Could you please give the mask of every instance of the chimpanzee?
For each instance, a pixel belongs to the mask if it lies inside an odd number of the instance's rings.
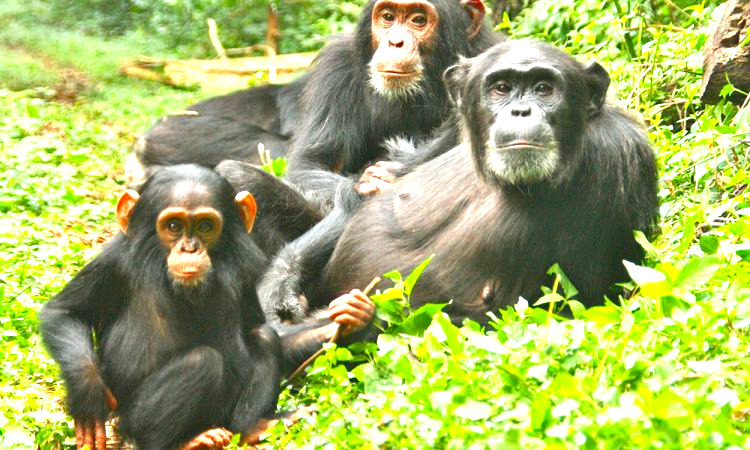
[[[443,78],[460,117],[463,142],[396,180],[391,189],[368,199],[355,212],[322,270],[316,248],[324,254],[333,243],[325,235],[349,220],[348,207],[336,208],[328,217],[300,239],[309,244],[301,249],[283,248],[259,284],[259,297],[270,323],[296,319],[340,292],[365,283],[373,276],[394,269],[407,273],[430,254],[436,254],[411,294],[414,307],[428,301],[453,301],[445,310],[456,320],[466,316],[484,322],[488,311],[517,302],[519,295],[532,301],[540,295],[540,286],[548,279],[547,270],[557,262],[580,290],[580,299],[587,305],[597,304],[613,283],[627,278],[622,260],[639,260],[643,254],[632,233],[635,229],[653,234],[658,217],[657,183],[655,159],[646,136],[636,121],[620,110],[604,103],[610,77],[597,62],[584,66],[553,46],[531,41],[504,41],[478,57],[461,61],[447,70]],[[411,156],[417,152],[407,140],[391,142],[392,151]]]
[[[212,168],[224,159],[247,160],[256,164],[260,162],[257,146],[261,142],[271,153],[271,158],[284,155],[288,140],[297,121],[300,93],[306,82],[307,76],[303,75],[293,82],[285,85],[269,85],[252,88],[209,99],[188,107],[186,113],[162,118],[136,142],[126,164],[126,174],[130,185],[136,186],[161,166],[188,163],[198,163]]]
[[[306,75],[288,92],[279,88],[279,97],[263,102],[253,99],[255,89],[218,98],[189,109],[196,110],[205,107],[201,114],[208,117],[199,122],[197,117],[171,118],[156,125],[136,145],[136,155],[144,166],[193,162],[213,167],[220,159],[253,160],[258,140],[266,139],[265,146],[278,150],[275,140],[292,132],[288,166],[288,180],[302,191],[325,215],[339,183],[352,183],[341,174],[357,173],[369,162],[383,156],[383,138],[399,135],[424,138],[441,122],[449,109],[449,102],[440,77],[443,70],[456,61],[459,55],[475,56],[501,39],[484,22],[484,4],[479,0],[372,0],[364,8],[356,32],[333,40],[322,51]],[[245,114],[252,126],[226,122]],[[280,130],[260,122],[269,117],[282,125]],[[230,114],[221,114],[222,105],[231,101]],[[260,207],[264,212],[270,210],[259,200]],[[260,136],[261,129],[273,134]],[[213,120],[220,115],[227,120]]]
[[[55,297],[40,312],[42,337],[59,365],[67,387],[69,411],[76,423],[76,446],[105,449],[104,423],[110,409],[118,411],[121,432],[143,449],[214,448],[227,444],[232,433],[251,431],[259,419],[275,413],[281,372],[311,353],[330,337],[333,328],[342,324],[347,332],[355,331],[370,321],[375,309],[369,300],[356,291],[336,299],[322,315],[306,324],[284,330],[282,337],[266,325],[255,291],[255,283],[267,260],[248,235],[257,213],[253,197],[245,191],[236,195],[230,184],[210,169],[194,165],[166,167],[148,179],[139,191],[127,190],[117,203],[117,220],[122,232]]]
[[[401,135],[416,138],[427,137],[447,115],[450,105],[441,77],[443,70],[456,62],[459,55],[475,56],[499,41],[501,36],[493,33],[484,21],[485,8],[481,0],[372,0],[365,6],[355,34],[334,40],[319,55],[303,93],[299,126],[293,134],[290,148],[287,179],[324,211],[328,211],[339,185],[352,183],[344,176],[358,173],[370,162],[384,156],[383,141],[387,138]]]

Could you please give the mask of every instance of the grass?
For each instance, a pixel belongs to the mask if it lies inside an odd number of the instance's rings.
[[[649,260],[642,266],[629,265],[633,294],[575,313],[571,320],[553,314],[571,304],[562,289],[556,304],[535,308],[522,301],[514,308],[497,312],[487,331],[470,322],[456,328],[436,306],[427,306],[407,316],[392,314],[408,301],[410,282],[379,296],[381,311],[390,311],[388,329],[376,343],[330,349],[313,364],[303,384],[283,391],[282,409],[309,408],[294,425],[277,424],[264,443],[272,447],[381,448],[750,448],[750,198],[750,107],[730,104],[704,105],[699,100],[701,53],[706,37],[705,26],[715,4],[678,2],[662,5],[630,2],[629,7],[596,0],[536,1],[517,19],[504,25],[511,36],[541,38],[558,44],[581,59],[598,59],[612,74],[611,100],[643,117],[660,163],[661,235],[648,244]],[[62,409],[63,390],[54,364],[40,346],[35,311],[79,271],[114,230],[113,201],[123,188],[122,164],[135,137],[160,116],[206,96],[202,92],[177,90],[118,76],[115,69],[121,57],[157,50],[134,37],[107,40],[44,26],[29,28],[18,18],[21,6],[11,0],[0,12],[0,189],[0,448],[71,448],[71,422]],[[84,76],[85,84],[65,103],[49,90],[62,82],[51,68],[71,69]]]

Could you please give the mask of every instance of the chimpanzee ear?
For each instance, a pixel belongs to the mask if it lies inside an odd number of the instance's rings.
[[[459,60],[457,64],[449,67],[443,72],[443,81],[446,87],[450,100],[457,108],[461,108],[461,96],[465,78],[468,72],[469,64],[467,59],[459,55]]]
[[[610,82],[610,78],[606,70],[597,62],[590,62],[585,68],[587,75],[589,87],[592,95],[590,103],[588,107],[588,116],[590,117],[599,113],[606,99],[607,92]]]
[[[139,194],[134,190],[128,189],[119,198],[116,207],[116,220],[121,230],[125,235],[127,233],[131,215],[134,208],[139,198]]]
[[[482,0],[461,0],[460,5],[464,8],[471,18],[472,23],[467,32],[467,38],[470,40],[478,34],[483,24],[484,17],[486,13],[486,9]]]
[[[247,191],[240,191],[235,197],[235,202],[239,208],[247,233],[250,233],[253,227],[256,218],[257,206],[254,197]]]

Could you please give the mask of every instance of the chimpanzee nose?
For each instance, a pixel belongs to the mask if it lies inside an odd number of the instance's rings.
[[[390,32],[388,36],[388,42],[391,47],[400,48],[404,47],[405,39],[403,32],[394,31]]]
[[[527,117],[531,115],[531,107],[527,104],[517,104],[512,107],[511,112],[512,116],[517,117]]]
[[[182,246],[182,251],[186,253],[196,253],[199,248],[199,246],[197,242],[193,239],[188,239],[183,242]]]

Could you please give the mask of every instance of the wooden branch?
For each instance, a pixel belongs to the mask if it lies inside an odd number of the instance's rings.
[[[215,20],[211,18],[207,18],[207,22],[208,28],[209,38],[217,54],[220,59],[227,59],[227,54],[220,41],[218,34],[218,29]]]

